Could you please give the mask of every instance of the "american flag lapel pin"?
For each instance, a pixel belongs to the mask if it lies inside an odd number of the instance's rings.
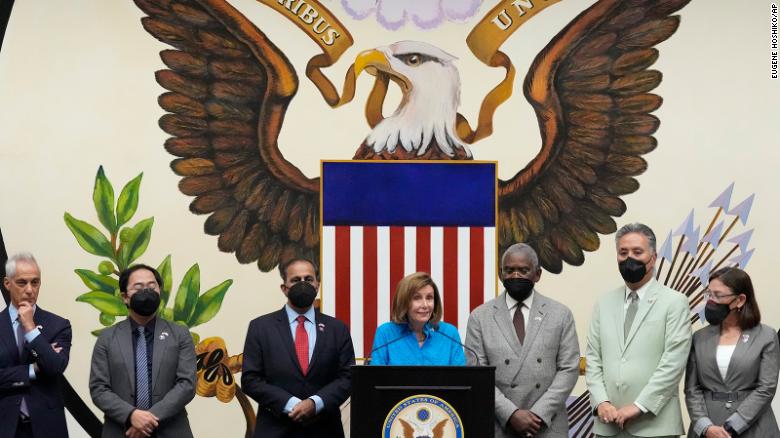
[[[324,332],[325,325],[323,324],[325,323],[318,323],[317,325],[318,329],[320,332]]]

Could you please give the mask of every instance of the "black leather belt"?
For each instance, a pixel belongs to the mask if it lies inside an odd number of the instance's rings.
[[[737,401],[745,397],[740,397],[740,392],[718,392],[712,391],[711,396],[712,400],[717,401],[725,401],[730,402]]]

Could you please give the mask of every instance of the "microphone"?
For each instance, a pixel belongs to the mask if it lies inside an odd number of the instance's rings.
[[[451,341],[459,345],[473,354],[477,365],[479,365],[479,356],[476,351],[461,342],[457,339],[450,336],[446,334],[440,330],[438,324],[434,324],[433,328],[436,333],[440,334]]]
[[[380,345],[375,348],[372,349],[370,353],[369,357],[366,358],[366,365],[370,365],[373,354],[375,352],[390,345],[403,339],[409,335],[408,333],[404,333],[404,334],[390,341]]]

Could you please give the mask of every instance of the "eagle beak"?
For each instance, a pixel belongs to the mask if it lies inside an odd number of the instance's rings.
[[[363,71],[367,71],[370,75],[376,75],[377,71],[388,71],[392,70],[389,61],[385,55],[385,54],[378,50],[374,49],[364,51],[358,54],[354,63],[356,77],[360,75]]]
[[[354,73],[356,78],[364,71],[374,76],[386,75],[400,86],[405,93],[411,90],[412,85],[407,77],[393,69],[387,57],[382,51],[375,49],[371,49],[359,53],[354,63]]]

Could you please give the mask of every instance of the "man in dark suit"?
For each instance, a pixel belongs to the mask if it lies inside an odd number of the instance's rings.
[[[63,401],[60,390],[60,379],[68,364],[72,333],[69,321],[42,309],[36,305],[41,283],[40,269],[34,257],[29,252],[13,255],[6,263],[4,285],[10,292],[10,305],[0,313],[0,438],[23,437],[68,437]]]
[[[121,294],[129,309],[129,318],[103,331],[96,342],[93,352],[89,385],[93,402],[106,416],[101,437],[132,438],[148,437],[167,438],[192,438],[192,434],[185,407],[195,396],[196,360],[192,338],[187,328],[157,317],[162,279],[155,269],[145,265],[134,265],[120,274],[119,285]]]
[[[242,390],[259,403],[254,437],[259,438],[333,438],[344,437],[339,407],[349,397],[351,390],[351,367],[355,362],[352,341],[347,327],[341,322],[314,309],[313,305],[319,286],[319,274],[313,262],[303,259],[295,259],[279,266],[284,283],[280,286],[288,301],[281,310],[257,318],[250,323],[245,343],[242,376]]]

